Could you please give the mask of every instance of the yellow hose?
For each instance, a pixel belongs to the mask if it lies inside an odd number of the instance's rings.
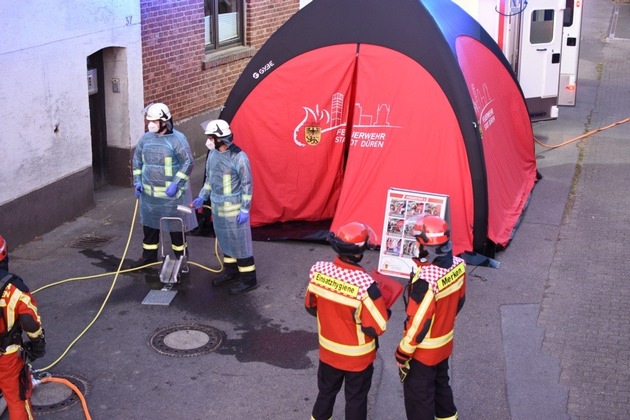
[[[159,264],[160,262],[151,263],[137,268],[123,270],[121,269],[127,253],[131,240],[138,208],[139,199],[136,199],[133,216],[126,245],[117,270],[112,273],[106,273],[88,276],[71,278],[48,284],[32,292],[34,294],[49,287],[73,281],[92,279],[107,276],[114,274],[114,278],[107,294],[97,313],[92,320],[82,332],[76,337],[59,357],[52,363],[44,368],[35,370],[35,372],[47,371],[58,363],[95,322],[102,312],[112,292],[120,273],[126,273],[142,269]],[[211,272],[218,273],[223,270],[223,264],[221,260],[218,256],[218,244],[215,239],[215,254],[220,264],[220,268],[217,270],[209,268],[197,263],[189,262],[189,264],[196,266]]]

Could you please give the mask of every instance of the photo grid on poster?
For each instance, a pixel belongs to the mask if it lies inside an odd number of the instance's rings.
[[[416,241],[411,231],[416,217],[422,214],[437,215],[446,220],[448,200],[448,196],[431,193],[390,188],[388,192],[379,260],[379,273],[386,274],[407,279],[415,264],[412,259],[418,252]]]

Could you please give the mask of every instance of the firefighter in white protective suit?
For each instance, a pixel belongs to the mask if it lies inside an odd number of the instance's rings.
[[[233,134],[228,123],[219,119],[202,123],[207,138],[206,145],[210,151],[206,163],[205,182],[196,199],[192,202],[192,206],[198,210],[206,200],[210,199],[215,233],[219,245],[224,257],[224,271],[221,276],[212,281],[213,286],[220,286],[237,283],[228,290],[234,296],[257,288],[257,281],[254,261],[250,222],[249,220],[253,187],[250,163],[247,154],[233,143]]]
[[[194,158],[186,136],[174,128],[171,113],[164,103],[155,103],[146,108],[147,131],[140,139],[135,149],[133,160],[133,178],[135,193],[140,201],[140,216],[144,233],[142,258],[132,263],[132,267],[139,267],[157,261],[160,236],[160,229],[170,232],[171,246],[177,260],[183,255],[186,247],[182,224],[175,220],[167,219],[161,223],[161,219],[167,217],[181,218],[186,231],[197,227],[196,215],[177,211],[177,205],[187,206],[192,198],[189,183],[189,178],[194,166]]]

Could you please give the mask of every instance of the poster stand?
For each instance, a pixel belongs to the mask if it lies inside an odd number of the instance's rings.
[[[389,188],[387,196],[385,214],[379,258],[378,271],[383,274],[408,279],[411,272],[416,265],[411,258],[418,253],[415,237],[411,233],[414,218],[422,214],[430,214],[439,216],[449,223],[448,196],[434,193],[407,190],[394,188]]]

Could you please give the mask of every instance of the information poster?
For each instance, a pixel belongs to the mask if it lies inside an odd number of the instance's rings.
[[[437,215],[448,222],[448,196],[431,193],[390,188],[388,192],[380,251],[378,271],[384,274],[408,279],[411,272],[415,267],[412,257],[418,254],[417,244],[412,232],[414,221],[421,214]]]

